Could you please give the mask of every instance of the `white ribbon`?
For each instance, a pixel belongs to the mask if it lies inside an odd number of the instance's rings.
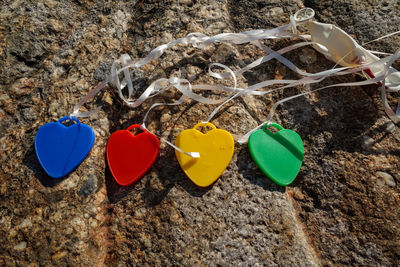
[[[110,76],[91,91],[75,105],[74,110],[71,116],[82,117],[89,116],[97,111],[79,112],[80,108],[111,81],[117,89],[119,97],[130,107],[137,107],[149,98],[162,93],[169,88],[172,87],[181,92],[182,96],[175,103],[156,103],[151,106],[144,116],[142,127],[146,129],[145,122],[150,111],[154,108],[161,105],[180,105],[188,98],[206,104],[220,104],[209,116],[207,122],[211,120],[223,105],[235,98],[245,94],[258,95],[264,95],[277,90],[303,85],[317,83],[331,76],[344,75],[357,72],[372,73],[368,76],[369,80],[361,82],[334,84],[283,99],[274,104],[269,114],[268,120],[239,139],[240,143],[246,142],[249,135],[256,130],[260,128],[271,120],[277,107],[283,102],[324,89],[339,86],[356,86],[378,82],[382,82],[381,96],[385,111],[394,122],[400,121],[400,102],[395,113],[390,107],[387,100],[387,92],[400,91],[400,73],[391,67],[393,63],[399,56],[399,50],[394,54],[382,59],[377,58],[374,54],[388,55],[378,51],[369,51],[362,47],[344,31],[333,25],[320,23],[312,21],[314,10],[307,8],[299,11],[293,16],[291,16],[288,24],[272,29],[253,30],[239,33],[224,33],[213,36],[208,36],[201,33],[191,33],[186,36],[154,48],[146,57],[134,62],[126,53],[113,63]],[[218,85],[209,85],[205,84],[193,85],[187,80],[174,77],[158,79],[148,86],[144,92],[136,100],[132,98],[134,90],[130,72],[130,68],[138,68],[162,56],[166,50],[177,44],[191,45],[198,48],[204,48],[213,43],[226,42],[234,44],[241,44],[250,43],[265,51],[267,55],[238,70],[234,71],[221,63],[214,63],[209,66],[209,75],[218,79],[233,78],[233,87]],[[305,77],[298,80],[269,80],[244,88],[237,88],[237,76],[272,59],[276,59],[293,71]],[[288,52],[309,45],[311,45],[328,58],[336,62],[334,68],[316,73],[309,73],[299,68],[289,60],[282,55]],[[260,40],[269,39],[287,38],[288,37],[296,37],[307,41],[294,44],[276,51],[263,44]],[[227,92],[231,93],[226,97],[216,99],[193,92],[195,90],[209,90]],[[303,35],[296,32],[299,24],[306,24],[312,35]],[[166,140],[162,139],[177,150],[193,157],[200,156],[195,152],[184,152]],[[279,87],[265,91],[259,89],[277,84],[283,84]],[[213,72],[212,67],[222,67],[226,72]],[[376,41],[399,33],[399,31],[371,41]],[[127,87],[127,97],[122,91]],[[124,75],[121,82],[120,74]],[[338,64],[344,66],[336,68]]]
[[[303,96],[325,89],[330,88],[344,86],[360,86],[369,84],[373,84],[378,82],[382,82],[381,91],[381,98],[385,108],[387,114],[396,124],[399,120],[400,116],[400,110],[398,105],[397,114],[395,114],[388,104],[386,96],[385,79],[388,74],[390,65],[397,59],[400,57],[400,48],[391,56],[379,60],[375,62],[363,65],[359,67],[350,69],[344,68],[334,69],[327,71],[317,74],[313,74],[314,77],[318,77],[319,79],[313,81],[309,79],[311,77],[306,77],[294,83],[281,87],[274,89],[276,90],[284,88],[292,87],[300,84],[300,83],[307,84],[318,82],[330,76],[335,76],[342,75],[359,72],[360,71],[384,64],[387,68],[387,71],[381,75],[368,80],[358,82],[344,83],[335,84],[326,86],[303,93],[285,98],[275,103],[271,109],[267,118],[267,120],[238,139],[238,143],[242,144],[247,142],[250,135],[257,130],[262,128],[266,124],[270,123],[275,113],[277,107],[281,104],[287,101]]]
[[[213,43],[218,42],[226,42],[234,44],[245,44],[256,40],[284,38],[287,37],[300,36],[292,33],[297,24],[303,24],[314,15],[310,16],[310,9],[304,9],[296,13],[299,18],[296,25],[296,20],[292,16],[290,23],[273,29],[263,29],[247,31],[239,33],[223,33],[212,36],[208,36],[201,33],[190,33],[185,37],[180,38],[165,44],[159,46],[152,50],[146,57],[133,62],[128,54],[123,54],[120,58],[113,63],[111,70],[111,75],[103,82],[98,85],[75,105],[74,110],[71,116],[82,117],[89,116],[97,111],[81,113],[79,113],[79,109],[88,101],[92,98],[107,84],[111,81],[117,87],[119,97],[129,106],[137,107],[141,104],[148,98],[155,95],[160,88],[154,86],[160,81],[158,80],[148,87],[140,97],[135,101],[131,99],[133,92],[133,86],[129,71],[129,68],[138,68],[162,56],[167,49],[178,44],[190,44],[198,48],[204,48]],[[221,102],[215,101],[210,101],[206,98],[187,91],[180,91],[184,94],[197,101],[208,104],[216,104]],[[128,97],[123,96],[122,89],[128,86]],[[120,72],[124,74],[124,78],[121,83],[119,76]],[[309,17],[304,20],[304,15]],[[121,66],[120,70],[117,66]]]

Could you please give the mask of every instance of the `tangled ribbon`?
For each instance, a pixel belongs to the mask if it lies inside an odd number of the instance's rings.
[[[246,94],[255,95],[265,95],[277,90],[304,85],[308,85],[320,82],[328,77],[345,75],[353,73],[362,72],[367,77],[366,81],[333,84],[282,99],[274,104],[270,111],[266,121],[250,131],[238,140],[239,143],[246,143],[250,134],[271,121],[278,106],[285,102],[323,89],[341,86],[358,86],[377,83],[381,86],[381,98],[386,113],[393,122],[398,123],[400,119],[400,101],[396,112],[388,105],[387,92],[396,92],[400,90],[400,72],[390,66],[400,57],[400,48],[393,54],[382,53],[368,50],[359,45],[354,39],[341,29],[331,24],[323,24],[313,20],[314,12],[310,7],[298,11],[295,15],[290,17],[290,23],[273,29],[264,29],[247,31],[239,33],[224,33],[212,36],[208,36],[201,33],[191,33],[186,36],[156,47],[145,57],[135,62],[127,54],[123,54],[111,67],[111,75],[93,89],[74,106],[73,113],[69,116],[86,117],[98,111],[98,109],[87,112],[79,112],[80,108],[110,82],[117,88],[119,97],[129,106],[134,108],[139,106],[148,99],[162,93],[172,87],[183,94],[175,103],[155,103],[148,110],[143,119],[142,128],[146,129],[145,122],[150,111],[157,106],[182,104],[187,98],[206,104],[220,104],[208,117],[207,122],[211,120],[223,105],[235,98]],[[218,79],[233,79],[233,87],[220,85],[199,84],[193,85],[186,79],[173,77],[159,79],[151,83],[137,99],[131,99],[134,92],[130,69],[136,69],[162,56],[166,50],[178,44],[192,45],[194,47],[202,49],[214,43],[222,43],[222,41],[236,45],[250,43],[263,50],[267,55],[240,69],[234,71],[227,66],[219,63],[211,63],[208,71],[209,75]],[[275,59],[303,77],[297,80],[266,80],[245,88],[237,88],[237,76],[271,60]],[[302,70],[282,55],[288,52],[309,45],[337,64],[331,69],[315,73],[309,73]],[[296,37],[303,41],[275,51],[261,42],[262,40],[287,38]],[[221,91],[231,93],[226,97],[215,99],[194,92],[204,90]],[[199,157],[198,152],[184,152],[166,140],[161,139],[179,151],[193,157]],[[297,29],[298,25],[305,25],[311,35],[303,35],[298,33]],[[366,44],[400,33],[398,31],[370,41]],[[282,86],[264,91],[259,90],[277,84]],[[225,72],[213,72],[214,67],[223,68]],[[380,60],[375,54],[387,55]],[[122,92],[127,87],[127,96]],[[123,79],[119,79],[122,73]]]

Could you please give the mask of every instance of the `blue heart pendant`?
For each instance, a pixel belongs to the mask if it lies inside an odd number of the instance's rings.
[[[95,136],[92,128],[87,125],[80,123],[79,120],[74,117],[65,116],[56,122],[48,123],[40,127],[35,138],[35,146],[36,154],[41,165],[48,175],[54,178],[60,178],[66,175],[72,171],[86,158],[94,144]],[[76,123],[68,127],[62,124],[62,122],[67,120],[72,120]]]

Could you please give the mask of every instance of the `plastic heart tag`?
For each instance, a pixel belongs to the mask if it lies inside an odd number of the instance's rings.
[[[301,167],[304,155],[304,147],[301,137],[294,131],[284,128],[278,124],[272,123],[273,124],[266,125],[261,129],[256,131],[249,136],[248,146],[253,159],[264,174],[277,184],[283,186],[291,184],[297,175]],[[266,128],[273,126],[280,131],[274,133]]]
[[[80,123],[79,120],[74,117],[67,117],[62,117],[59,121],[48,123],[40,127],[35,138],[35,146],[36,154],[41,165],[48,175],[54,178],[60,178],[66,175],[72,171],[86,158],[94,144],[95,136],[92,128],[87,125]],[[62,122],[68,120],[74,120],[76,123],[68,127],[63,125]]]
[[[143,129],[141,133],[135,135],[130,131],[135,128],[140,128],[140,125],[134,124],[129,127],[125,130],[119,130],[113,133],[110,137],[107,144],[107,159],[110,170],[117,183],[124,186],[127,186],[139,180],[150,168],[159,155],[160,145],[158,138],[154,135]]]
[[[185,154],[176,151],[176,157],[181,167],[185,173],[197,186],[206,187],[214,183],[226,168],[228,165],[233,155],[234,147],[234,142],[230,133],[221,129],[217,129],[212,123],[199,123],[191,129],[182,131],[178,136],[176,140],[175,145],[179,147],[184,151],[195,151],[200,153],[200,158],[193,158]],[[213,129],[204,134],[196,129],[200,126],[208,126]]]

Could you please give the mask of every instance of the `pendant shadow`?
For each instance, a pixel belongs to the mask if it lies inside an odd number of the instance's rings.
[[[242,145],[238,154],[236,162],[238,169],[239,173],[246,179],[253,184],[259,186],[265,190],[272,191],[277,191],[283,193],[285,192],[285,187],[277,185],[264,174],[253,161],[246,145]]]
[[[174,151],[169,149],[165,152],[158,159],[152,168],[153,175],[146,182],[142,197],[147,206],[154,206],[160,204],[163,200],[174,187],[178,186],[194,197],[201,197],[210,190],[214,184],[205,188],[199,187],[192,182],[184,173],[176,160]],[[165,163],[169,161],[169,165]]]
[[[39,161],[36,155],[34,143],[32,143],[32,144],[28,149],[23,158],[22,163],[27,167],[33,172],[36,179],[38,179],[41,184],[45,187],[53,187],[59,184],[63,181],[68,178],[70,174],[67,175],[61,178],[53,178],[48,175],[43,169],[39,162]]]
[[[138,183],[136,182],[128,186],[122,186],[118,184],[112,175],[107,162],[107,158],[104,154],[105,166],[106,166],[105,171],[105,182],[107,193],[108,198],[110,203],[112,204],[116,203],[130,195],[133,190],[135,190],[135,185]]]

